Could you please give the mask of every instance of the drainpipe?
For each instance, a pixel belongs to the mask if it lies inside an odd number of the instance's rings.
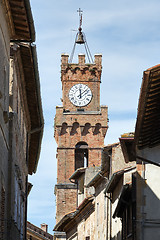
[[[142,191],[142,221],[141,225],[142,231],[142,240],[144,240],[144,220],[145,222],[144,217],[144,188],[145,174],[145,164],[143,160],[142,162],[142,176],[143,180]]]
[[[109,211],[108,213],[109,209],[109,199],[107,197],[107,217],[106,215],[107,219],[106,224],[107,224],[106,231],[106,239],[108,240],[108,228],[109,216],[108,218]],[[106,197],[106,196],[105,195],[105,197]]]
[[[26,176],[25,191],[25,225],[24,236],[24,240],[28,239],[27,238],[27,204],[28,200],[27,202],[28,198],[28,175]],[[27,133],[27,137],[26,150],[26,162],[28,168],[29,151],[29,133]]]
[[[26,177],[26,182],[25,186],[26,184],[25,189],[25,225],[24,240],[28,239],[27,238],[27,204],[28,200],[27,202],[28,197],[27,199],[28,195],[27,197],[28,193],[28,174]]]
[[[11,210],[12,206],[11,202],[12,188],[12,170],[13,166],[12,165],[13,161],[12,156],[12,148],[13,132],[13,124],[14,114],[15,113],[11,112],[9,114],[9,147],[8,164],[8,181],[7,186],[8,184],[7,202],[7,221],[7,239],[12,239],[11,232],[12,225],[11,214]]]
[[[110,239],[111,240],[112,240],[112,204],[110,200]],[[111,200],[111,192],[110,194],[110,198]]]

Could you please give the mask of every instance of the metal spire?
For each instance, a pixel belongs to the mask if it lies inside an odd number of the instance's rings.
[[[82,12],[83,12],[80,8],[76,11],[79,12],[79,23],[80,21],[78,31],[76,35],[75,41],[72,52],[70,57],[69,62],[72,63],[73,58],[75,50],[76,44],[84,44],[84,45],[88,59],[89,63],[93,63],[93,59],[88,46],[85,35],[82,31]]]
[[[83,11],[79,8],[80,9],[76,11],[79,12],[80,24],[79,28],[81,28],[82,24],[82,15]]]

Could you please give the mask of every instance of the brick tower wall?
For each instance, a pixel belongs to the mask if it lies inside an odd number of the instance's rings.
[[[101,150],[104,146],[104,139],[108,126],[107,122],[108,116],[108,110],[107,106],[100,106],[100,93],[101,71],[102,70],[101,61],[102,55],[95,55],[95,64],[85,64],[85,55],[79,55],[79,64],[68,64],[68,55],[62,55],[61,75],[63,98],[63,106],[59,107],[56,107],[56,113],[54,125],[54,135],[58,146],[57,149],[57,183],[55,187],[56,201],[56,220],[58,222],[66,214],[76,209],[77,205],[77,185],[68,180],[75,171],[75,147],[78,142],[85,142],[88,146],[88,167],[100,166],[101,162]],[[79,83],[83,83],[89,86],[93,95],[92,101],[87,106],[83,107],[84,111],[78,111],[78,107],[74,106],[69,100],[68,95],[69,90],[73,85]]]

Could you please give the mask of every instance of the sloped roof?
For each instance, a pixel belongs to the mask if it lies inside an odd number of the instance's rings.
[[[115,188],[117,185],[117,184],[121,178],[124,174],[125,173],[133,170],[137,168],[134,166],[133,167],[129,167],[118,171],[114,173],[113,174],[109,181],[105,190],[104,193],[112,193],[112,192]]]
[[[160,65],[157,65],[144,71],[143,78],[140,95],[138,108],[138,112],[136,125],[135,136],[135,143],[138,147],[139,149],[141,148],[148,147],[152,147],[158,144],[160,144]]]
[[[27,222],[27,234],[31,234],[32,237],[32,235],[36,238],[34,239],[49,240],[53,240],[53,235],[49,234],[51,233],[46,232],[42,229],[34,225],[28,221]]]
[[[76,217],[81,214],[83,210],[88,204],[93,202],[94,198],[95,197],[87,197],[89,198],[85,198],[81,204],[80,204],[76,210],[65,215],[55,226],[53,230],[54,231],[60,231],[65,232],[65,228],[67,225],[68,224],[72,221],[70,220],[75,220]]]
[[[121,147],[126,164],[127,163],[131,161],[135,161],[135,159],[133,153],[133,149],[134,137],[134,133],[125,133],[123,134],[122,134],[120,138],[119,138],[121,146]]]
[[[43,116],[41,99],[40,90],[40,86],[38,68],[37,60],[36,49],[35,45],[30,46],[29,44],[19,44],[22,63],[24,73],[25,85],[27,100],[28,107],[30,115],[31,127],[30,137],[29,150],[29,160],[28,164],[29,170],[29,174],[35,173],[36,171],[37,166],[39,158],[41,143],[43,132],[44,121]]]
[[[8,15],[9,19],[9,26],[11,30],[11,40],[25,41],[34,42],[35,40],[35,31],[32,14],[29,0],[4,0]]]
[[[70,180],[71,180],[74,179],[72,180],[78,179],[81,175],[85,173],[86,168],[78,168],[72,175],[69,179]]]

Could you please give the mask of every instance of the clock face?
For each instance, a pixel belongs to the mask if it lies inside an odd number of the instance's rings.
[[[72,104],[74,104],[75,106],[82,107],[80,106],[85,106],[90,103],[90,102],[92,98],[92,93],[90,89],[87,85],[83,84],[80,83],[80,84],[73,85],[70,90],[69,93],[69,98]]]

